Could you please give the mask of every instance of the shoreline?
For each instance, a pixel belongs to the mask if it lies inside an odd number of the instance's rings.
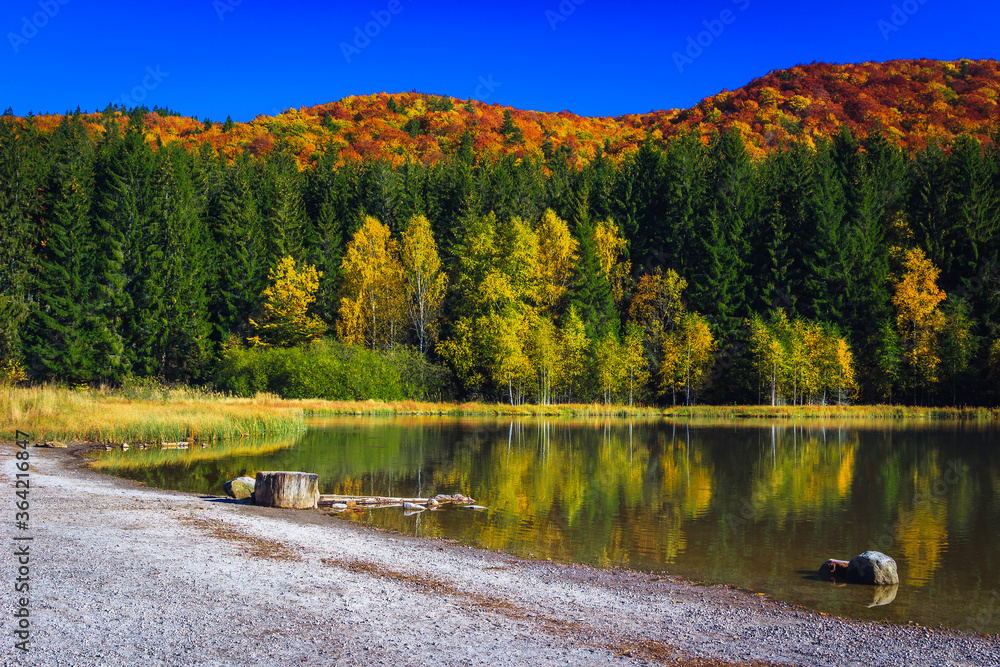
[[[128,395],[108,390],[79,390],[48,385],[32,387],[0,388],[0,415],[6,416],[8,425],[0,433],[0,440],[13,440],[16,430],[26,432],[35,442],[50,441],[130,445],[185,441],[204,443],[254,437],[280,437],[304,432],[306,419],[328,416],[420,416],[603,419],[617,418],[676,421],[691,424],[714,424],[734,421],[895,423],[914,424],[958,423],[980,425],[1000,424],[1000,408],[975,407],[933,408],[892,405],[818,406],[705,405],[688,407],[656,407],[592,404],[518,405],[475,403],[439,403],[408,401],[334,401],[319,399],[286,399],[262,393],[252,398],[231,397],[183,387],[138,395]]]
[[[539,664],[836,665],[967,665],[1000,664],[1000,641],[971,633],[831,617],[723,585],[701,585],[674,576],[533,561],[436,540],[389,533],[335,519],[320,511],[267,509],[214,497],[159,490],[90,470],[81,454],[84,446],[60,450],[31,448],[33,565],[31,663],[42,665],[127,663],[213,665],[245,664],[249,657],[265,663],[493,665]],[[3,445],[0,477],[9,491],[3,508],[13,517],[14,447]],[[11,639],[0,653],[8,665],[22,660]],[[3,557],[0,570],[8,581],[13,580],[13,557]]]

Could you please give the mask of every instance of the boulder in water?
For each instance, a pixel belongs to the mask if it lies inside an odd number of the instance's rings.
[[[846,578],[849,582],[876,585],[894,585],[899,583],[896,561],[884,554],[876,551],[867,551],[852,558],[847,567],[845,573]]]

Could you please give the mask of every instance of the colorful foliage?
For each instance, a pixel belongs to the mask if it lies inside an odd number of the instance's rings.
[[[484,157],[538,155],[547,141],[554,150],[564,149],[572,164],[586,163],[600,152],[616,158],[637,148],[648,135],[659,141],[691,131],[705,141],[724,128],[737,127],[756,156],[782,144],[801,140],[813,146],[820,139],[835,136],[843,125],[862,136],[878,126],[912,152],[935,140],[949,141],[964,133],[988,143],[998,125],[997,99],[1000,92],[1000,64],[994,60],[939,61],[919,59],[857,64],[814,63],[771,72],[741,88],[708,97],[691,109],[659,111],[615,117],[583,117],[566,111],[555,113],[524,110],[415,92],[350,96],[331,103],[286,110],[274,116],[259,116],[248,123],[206,123],[193,117],[145,113],[146,138],[153,145],[179,143],[195,149],[203,143],[230,159],[247,149],[256,155],[280,148],[295,155],[301,167],[316,162],[322,149],[335,149],[341,162],[380,157],[397,166],[409,159],[430,164],[456,152],[466,131],[471,134],[477,154]],[[91,134],[103,133],[105,119],[115,119],[124,129],[128,115],[112,110],[83,115]],[[40,131],[51,131],[60,123],[61,116],[41,116],[36,118]]]

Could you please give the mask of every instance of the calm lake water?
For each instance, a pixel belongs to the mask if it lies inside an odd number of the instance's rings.
[[[660,421],[398,417],[317,419],[305,434],[277,451],[204,460],[207,450],[156,453],[167,463],[120,473],[158,487],[220,495],[226,479],[260,470],[297,470],[319,473],[322,493],[410,496],[464,492],[489,510],[447,509],[407,516],[397,507],[334,516],[420,536],[444,538],[527,557],[662,572],[747,588],[820,611],[873,620],[910,621],[993,633],[1000,632],[1000,435],[993,426],[830,423],[698,425]],[[814,573],[827,558],[847,559],[868,549],[881,550],[896,559],[902,582],[896,591],[818,581]],[[125,459],[150,453],[132,451],[114,456]]]

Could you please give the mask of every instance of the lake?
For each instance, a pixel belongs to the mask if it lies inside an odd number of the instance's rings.
[[[163,488],[220,495],[225,480],[262,470],[296,470],[319,473],[322,493],[416,496],[459,493],[471,496],[487,511],[451,508],[405,516],[397,507],[330,516],[425,537],[443,538],[526,557],[675,574],[699,581],[726,583],[820,611],[869,620],[908,622],[1000,633],[1000,571],[993,566],[1000,555],[1000,453],[996,426],[959,423],[850,422],[747,422],[718,424],[612,419],[401,417],[317,417],[305,434],[286,443],[261,444],[261,452],[204,459],[209,450],[156,452],[165,462],[118,473]],[[902,583],[894,590],[821,582],[814,573],[827,558],[847,559],[872,548],[896,559]],[[107,453],[123,461],[150,452]]]

